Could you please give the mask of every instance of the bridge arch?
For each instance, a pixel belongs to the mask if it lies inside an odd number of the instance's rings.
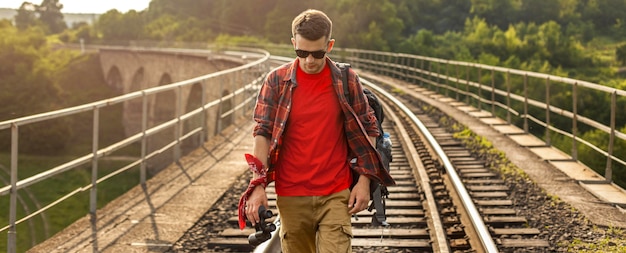
[[[233,101],[234,97],[230,97],[232,98],[222,101],[220,108],[220,112],[217,116],[218,122],[218,126],[215,130],[220,132],[224,125],[225,126],[231,125],[233,122],[233,114],[229,114],[222,119],[218,118],[225,113],[233,109]],[[231,93],[228,89],[224,89],[221,96],[225,96]]]
[[[173,89],[172,90],[164,91],[151,96],[149,106],[149,128],[163,123],[173,119],[176,117],[176,93]],[[149,137],[147,143],[147,148],[149,152],[155,151],[158,148],[167,145],[175,134],[173,126]],[[153,157],[149,163],[149,168],[151,173],[155,173],[159,171],[167,165],[166,161],[170,161],[173,157],[172,152],[164,152]],[[157,86],[163,86],[173,83],[170,73],[162,73]]]
[[[187,102],[185,106],[185,113],[189,112],[198,107],[202,106],[203,102],[203,96],[204,90],[201,83],[194,83],[191,88],[187,97]],[[207,122],[205,120],[208,115],[196,115],[184,122],[184,132],[188,132],[193,129],[203,126]],[[195,136],[187,139],[183,142],[183,152],[187,153],[198,147],[204,141],[204,137],[199,136]]]
[[[170,90],[170,91],[161,92],[157,94],[152,102],[151,111],[150,115],[152,120],[152,125],[157,125],[166,121],[170,120],[174,118],[176,114],[176,95],[174,91]],[[162,74],[160,79],[158,85],[159,86],[167,85],[172,83],[172,77],[167,73]]]
[[[144,78],[145,73],[144,75],[145,70],[143,66],[138,69],[135,72],[133,76],[129,92],[131,92],[141,90],[143,85],[142,85]]]
[[[143,110],[143,98],[137,98],[132,100],[128,101],[124,104],[124,124],[126,136],[129,136],[141,132],[141,126]],[[144,79],[145,73],[144,67],[140,67],[135,71],[133,75],[131,84],[128,91],[124,93],[127,93],[142,90]]]
[[[106,82],[109,86],[110,87],[114,88],[114,89],[117,93],[122,94],[124,91],[124,86],[123,79],[121,73],[119,69],[116,65],[113,65],[106,74]]]
[[[143,50],[119,48],[99,49],[99,55],[102,72],[106,74],[109,84],[123,94],[182,81],[238,66],[243,63],[240,58],[223,55],[214,56],[210,51],[208,57],[204,52],[187,54],[171,53],[165,53],[159,50]],[[161,123],[174,119],[177,113],[183,114],[202,102],[207,103],[219,98],[223,91],[222,84],[225,81],[221,78],[214,78],[206,81],[169,91],[162,91],[147,97],[147,128],[153,127]],[[122,120],[126,137],[141,132],[142,126],[143,98],[136,98],[123,103]],[[228,117],[221,126],[216,123],[219,108],[215,107],[208,110],[206,114],[189,120],[182,125],[182,129],[178,129],[181,133],[204,124],[208,137],[217,133],[218,128],[230,123],[235,116]],[[175,126],[161,131],[148,138],[147,148],[148,152],[161,148],[170,141],[175,134]],[[174,153],[165,150],[148,161],[148,166],[150,173],[158,171],[160,166],[159,156],[170,156]],[[181,142],[183,147],[187,145],[194,145],[203,138],[193,136],[193,140]],[[233,101],[226,101],[222,110],[227,111],[231,109]],[[177,111],[177,98],[181,106]],[[165,144],[160,139],[169,141]]]

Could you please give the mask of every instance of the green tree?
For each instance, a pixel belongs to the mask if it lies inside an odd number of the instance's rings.
[[[27,29],[29,27],[34,26],[38,24],[38,21],[36,16],[36,12],[37,6],[29,2],[24,2],[17,11],[17,13],[15,17],[14,16],[16,26],[18,29],[23,30]]]
[[[349,0],[337,2],[335,7],[331,13],[334,17],[333,26],[335,27],[334,36],[338,41],[342,47],[353,47],[367,49],[387,51],[392,50],[404,39],[401,33],[404,28],[404,24],[402,20],[397,17],[397,9],[389,0],[385,0],[373,2],[369,1]]]
[[[97,23],[97,29],[101,32],[103,40],[110,41],[124,41],[142,39],[144,35],[144,20],[141,14],[133,10],[123,14],[114,9],[103,14],[99,19]]]
[[[49,33],[55,34],[60,33],[68,27],[64,21],[64,17],[61,11],[63,5],[57,0],[43,0],[43,2],[38,6],[37,11],[38,12],[40,21],[45,24],[48,29]]]
[[[586,1],[581,1],[582,3],[580,12],[583,20],[588,20],[593,22],[597,30],[604,34],[608,34],[613,31],[611,29],[622,22],[626,21],[626,1],[622,0],[588,0]]]
[[[4,25],[0,29],[0,62],[9,64],[0,64],[0,90],[4,91],[0,93],[0,121],[44,112],[61,108],[62,104],[58,96],[59,90],[55,84],[53,77],[58,70],[66,65],[71,53],[50,50],[46,42],[45,33],[41,27],[31,27],[21,31],[12,26]],[[20,128],[20,151],[30,153],[43,153],[57,151],[64,148],[68,137],[72,133],[67,122],[55,122],[57,123],[44,126],[38,125],[32,125]],[[10,141],[3,139],[0,143],[7,146]],[[8,136],[0,136],[1,139]]]
[[[277,0],[274,8],[265,15],[263,31],[264,29],[264,35],[269,41],[277,43],[288,43],[292,35],[291,32],[291,23],[294,17],[307,8],[306,5],[299,1],[285,0]],[[333,21],[333,34],[330,36],[336,37],[337,33],[337,26],[338,26],[336,18],[331,13],[327,13]],[[344,47],[346,46],[345,41],[339,40],[338,44],[334,44],[337,46]]]
[[[517,1],[503,0],[471,0],[471,6],[470,13],[481,18],[483,18],[489,23],[497,26],[501,29],[505,29],[508,25],[515,22],[517,14],[521,6]]]
[[[519,12],[519,20],[513,20],[513,22],[537,23],[538,24],[544,23],[549,21],[553,21],[557,20],[559,16],[560,10],[559,2],[556,0],[521,0],[521,4]]]
[[[67,26],[64,20],[61,10],[64,6],[57,0],[44,0],[39,6],[29,2],[24,2],[19,8],[15,17],[16,26],[21,30],[23,30],[29,27],[40,25],[46,28],[46,33],[52,34],[56,34],[61,32],[67,28]]]
[[[427,56],[433,56],[429,54],[432,54],[436,45],[435,36],[432,31],[427,30],[423,29],[418,32],[414,35],[407,38],[404,42],[399,45],[399,51],[405,53],[422,55]]]

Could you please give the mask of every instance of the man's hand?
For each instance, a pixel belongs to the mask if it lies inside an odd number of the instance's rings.
[[[258,212],[260,206],[262,205],[268,208],[268,201],[267,196],[265,190],[262,186],[257,186],[253,191],[248,199],[246,203],[245,211],[247,219],[251,222],[252,226],[254,226],[258,223],[260,223],[260,218]]]
[[[364,175],[360,175],[357,184],[353,188],[351,192],[348,204],[349,212],[351,214],[355,214],[367,208],[369,203],[370,197],[370,179]]]

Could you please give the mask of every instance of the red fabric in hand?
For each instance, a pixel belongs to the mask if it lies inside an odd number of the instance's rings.
[[[264,189],[269,182],[268,181],[267,172],[262,163],[258,158],[253,155],[249,154],[244,154],[249,166],[249,169],[254,173],[258,174],[260,176],[256,179],[251,181],[246,190],[242,195],[239,201],[238,211],[239,221],[239,226],[242,231],[246,226],[246,218],[245,209],[246,203],[249,197],[253,191],[257,186],[262,185]]]

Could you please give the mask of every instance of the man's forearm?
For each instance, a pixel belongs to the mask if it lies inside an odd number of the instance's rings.
[[[268,164],[267,158],[268,160],[268,157],[270,142],[268,138],[264,136],[258,135],[254,137],[253,155],[257,157],[263,164],[266,168]],[[253,174],[253,179],[257,178],[259,176],[255,174],[254,176]]]

